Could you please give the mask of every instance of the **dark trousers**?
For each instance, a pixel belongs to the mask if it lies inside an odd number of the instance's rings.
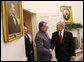
[[[31,61],[31,57],[27,57],[27,61]]]
[[[27,57],[27,61],[34,61],[34,58],[32,54]]]
[[[70,58],[66,58],[68,57],[64,58],[57,58],[57,61],[70,61]]]

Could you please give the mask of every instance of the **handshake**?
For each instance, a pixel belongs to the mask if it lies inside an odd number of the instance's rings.
[[[49,49],[50,54],[52,55],[53,51],[52,49]]]

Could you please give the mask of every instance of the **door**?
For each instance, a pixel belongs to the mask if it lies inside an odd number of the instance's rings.
[[[25,26],[28,28],[28,34],[32,37],[30,37],[32,41],[33,45],[34,55],[34,61],[38,61],[37,60],[36,48],[35,41],[35,36],[37,31],[37,27],[36,24],[37,26],[36,21],[36,17],[35,13],[30,12],[24,9],[23,10],[23,18]]]

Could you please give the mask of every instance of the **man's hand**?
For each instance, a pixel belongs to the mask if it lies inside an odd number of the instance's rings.
[[[51,49],[49,49],[51,56],[53,51],[52,49]]]
[[[30,53],[31,55],[32,53],[32,49]]]
[[[72,56],[71,59],[73,61],[75,61],[76,57],[74,56]]]

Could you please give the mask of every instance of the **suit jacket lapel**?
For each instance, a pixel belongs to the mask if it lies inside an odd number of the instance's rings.
[[[60,46],[60,41],[59,34],[59,30],[57,33],[58,41],[57,41]]]
[[[66,31],[64,30],[62,42],[62,46],[63,45],[65,37],[66,37]]]

